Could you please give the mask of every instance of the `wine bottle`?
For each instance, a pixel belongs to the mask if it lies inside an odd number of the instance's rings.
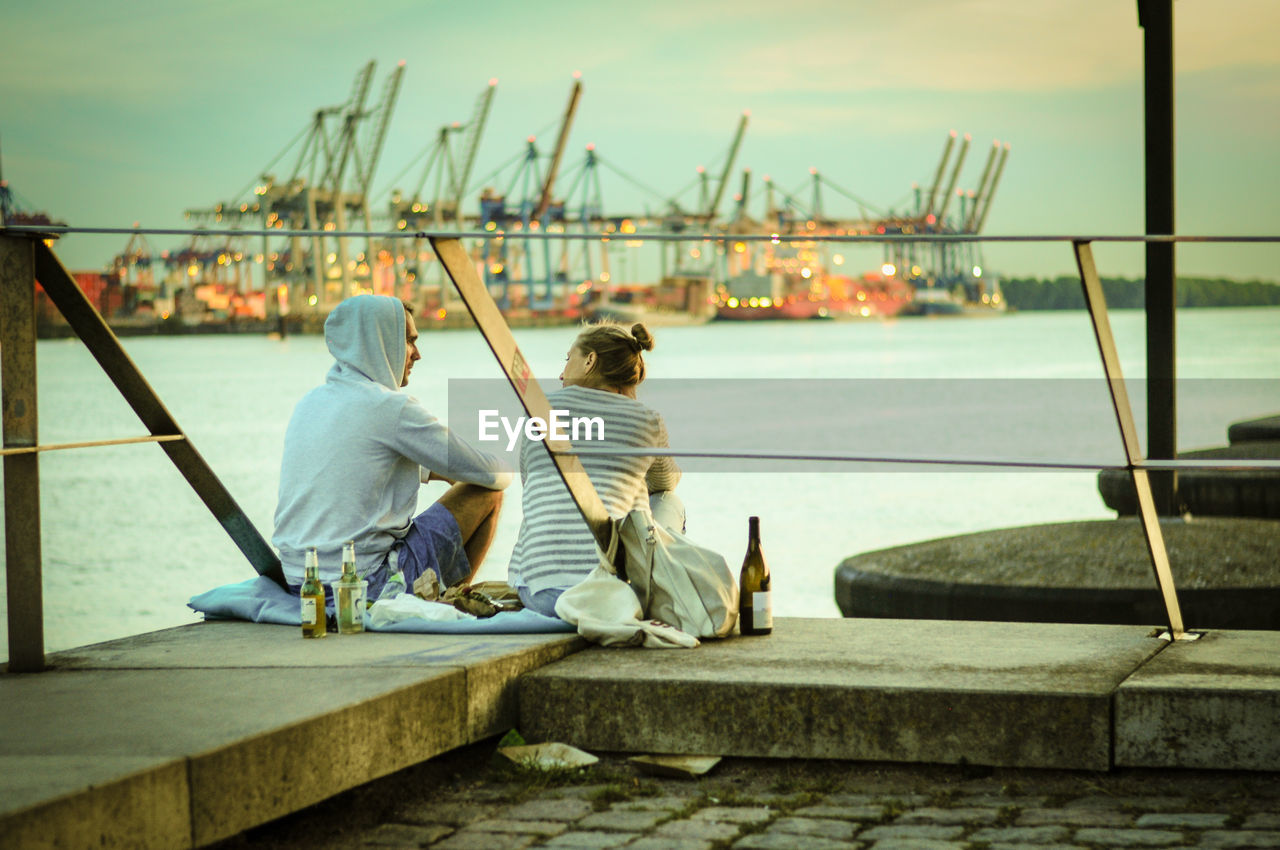
[[[351,634],[364,632],[363,614],[365,606],[363,598],[365,582],[360,579],[356,571],[355,550],[353,541],[347,541],[344,545],[343,552],[342,573],[339,579],[333,586],[337,611],[338,629],[339,634]]]
[[[304,582],[300,590],[302,634],[304,638],[321,638],[327,635],[326,623],[325,596],[324,588],[319,579],[317,549],[313,547],[307,550],[306,555]]]
[[[742,565],[740,583],[739,632],[744,635],[765,635],[771,633],[773,624],[772,617],[771,576],[760,545],[759,517],[749,517],[749,534],[747,551]]]

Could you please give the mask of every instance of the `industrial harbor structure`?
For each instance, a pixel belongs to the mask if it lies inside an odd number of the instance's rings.
[[[582,98],[582,81],[576,72],[552,147],[543,150],[532,134],[496,172],[474,178],[498,80],[491,78],[481,91],[468,121],[442,124],[429,145],[399,170],[394,188],[377,198],[373,189],[401,87],[405,62],[395,65],[372,101],[376,65],[371,60],[358,71],[345,102],[316,109],[297,135],[232,199],[184,211],[190,229],[182,245],[160,250],[139,230],[101,270],[76,273],[89,300],[121,331],[313,327],[342,299],[361,292],[395,295],[415,305],[426,327],[466,322],[426,239],[405,234],[448,231],[493,234],[469,243],[470,255],[505,315],[516,324],[570,321],[603,316],[678,324],[720,319],[862,318],[1004,309],[998,281],[983,269],[978,242],[911,242],[888,245],[880,268],[852,270],[821,236],[976,235],[983,228],[1009,153],[1009,144],[993,143],[975,188],[959,186],[971,138],[951,130],[929,186],[913,186],[913,206],[906,210],[880,210],[811,167],[806,185],[789,192],[766,176],[753,196],[751,168],[734,171],[750,114],[743,112],[715,169],[697,166],[695,184],[672,196],[651,189],[587,144],[580,159],[570,161],[567,142]],[[606,208],[600,183],[605,171],[652,194],[657,212]],[[645,233],[689,234],[689,241],[661,241],[657,270],[644,280],[627,252]],[[857,205],[856,216],[829,212],[824,194]],[[45,302],[42,327],[49,333],[61,318]],[[536,233],[587,237],[561,240],[529,239]],[[772,237],[766,242],[742,240],[748,235]],[[740,179],[740,190],[730,198],[729,186]],[[681,198],[696,188],[695,201]]]

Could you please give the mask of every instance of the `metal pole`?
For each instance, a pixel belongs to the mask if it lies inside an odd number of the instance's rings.
[[[1144,31],[1145,179],[1146,235],[1162,235],[1175,233],[1175,193],[1173,19],[1172,0],[1138,0],[1139,22]],[[1176,286],[1175,247],[1174,243],[1147,243],[1146,250],[1145,306],[1147,326],[1146,353],[1147,362],[1148,456],[1154,459],[1176,458],[1175,320]],[[1150,474],[1157,510],[1163,516],[1177,513],[1176,472],[1160,472]]]
[[[3,457],[7,609],[10,672],[37,672],[44,669],[42,567],[38,453],[7,455]],[[0,395],[3,411],[3,448],[32,447],[38,445],[34,267],[34,238],[0,235]]]

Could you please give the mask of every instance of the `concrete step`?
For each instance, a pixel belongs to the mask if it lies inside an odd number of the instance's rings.
[[[1149,627],[907,620],[779,619],[772,635],[706,642],[695,651],[590,649],[524,675],[520,684],[520,729],[532,740],[559,740],[588,750],[946,763],[1105,770],[1112,766],[1112,695],[1127,677],[1167,646]]]
[[[1117,766],[1280,771],[1280,631],[1215,631],[1192,642],[1181,641],[1167,648],[1120,685],[1115,698]]]
[[[520,674],[578,650],[583,644],[572,635],[429,635],[381,633],[303,641],[297,628],[215,620],[51,655],[52,671],[0,676],[0,699],[6,721],[0,726],[0,847],[190,847],[208,844],[462,745],[503,732],[517,723],[516,682]]]

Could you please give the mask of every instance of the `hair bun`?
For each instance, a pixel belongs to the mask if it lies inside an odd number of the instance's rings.
[[[635,323],[631,329],[631,334],[640,350],[651,351],[654,347],[654,341],[652,335],[644,324],[640,323]]]

